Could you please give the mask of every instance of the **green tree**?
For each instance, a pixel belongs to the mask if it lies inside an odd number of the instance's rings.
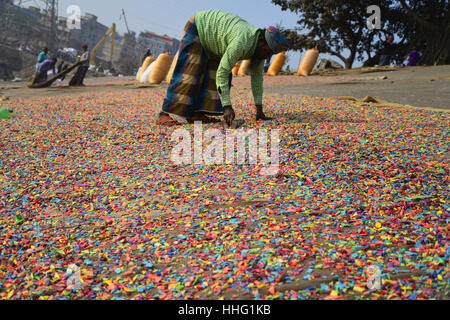
[[[345,0],[341,1],[327,0],[271,0],[275,4],[281,6],[281,10],[289,10],[299,15],[298,28],[284,30],[293,50],[311,49],[316,44],[320,51],[334,55],[344,62],[346,68],[351,68],[355,60],[363,61],[365,59],[377,61],[377,54],[388,34],[392,34],[397,36],[394,60],[398,63],[403,62],[409,51],[414,49],[423,53],[421,62],[425,64],[441,64],[449,61],[450,40],[449,0],[387,0],[383,1],[367,0]],[[378,5],[381,10],[381,18],[382,26],[380,30],[376,29],[370,30],[367,25],[367,8],[372,5]],[[346,56],[342,55],[346,48],[350,53]]]
[[[357,56],[362,55],[365,51],[367,43],[372,43],[373,37],[378,32],[369,30],[367,26],[367,7],[373,4],[374,0],[348,0],[344,1],[322,0],[271,0],[275,4],[281,6],[282,10],[289,10],[295,13],[299,14],[298,27],[292,30],[286,30],[286,35],[291,42],[292,48],[298,50],[309,49],[317,45],[320,51],[329,53],[337,57],[344,62],[346,68],[351,68]],[[344,49],[349,50],[349,55],[344,57],[343,53]]]

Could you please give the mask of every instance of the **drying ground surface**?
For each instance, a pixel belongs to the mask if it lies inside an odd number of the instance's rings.
[[[15,110],[13,118],[0,121],[0,298],[13,299],[448,299],[449,269],[449,117],[447,112],[402,108],[377,108],[364,103],[275,93],[265,95],[266,114],[277,118],[269,122],[254,123],[251,93],[245,87],[245,79],[235,83],[232,99],[244,129],[279,129],[279,173],[271,176],[260,175],[263,164],[175,165],[170,159],[175,142],[170,138],[174,129],[155,127],[154,120],[165,94],[165,87],[77,92],[46,96],[12,97],[1,106]],[[80,283],[74,288],[68,286],[77,274],[66,271],[73,263],[80,268]],[[205,125],[204,129],[216,128],[225,135],[220,124]],[[266,85],[278,84],[284,78],[272,78]],[[194,127],[185,123],[182,127],[193,134]],[[210,144],[204,139],[205,150]]]

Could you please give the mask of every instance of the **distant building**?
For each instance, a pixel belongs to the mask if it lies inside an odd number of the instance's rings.
[[[102,24],[97,21],[97,16],[87,13],[81,17],[80,25],[80,29],[72,29],[70,32],[70,42],[71,46],[79,50],[82,44],[87,44],[89,49],[92,49],[100,40],[105,34],[109,27]]]
[[[33,13],[37,16],[40,16],[41,14],[40,9],[37,7],[31,6],[27,8],[29,9],[28,10]]]
[[[28,9],[14,5],[12,1],[0,0],[0,43],[15,47],[22,45],[28,46],[36,52],[41,48],[47,44],[47,37],[42,36],[48,34],[49,30],[48,24],[42,23],[42,18],[40,10],[37,8]]]
[[[140,57],[144,54],[147,49],[150,49],[153,55],[157,56],[162,53],[169,53],[173,57],[179,49],[180,41],[167,35],[162,36],[157,34],[150,31],[146,31],[139,34],[137,41],[137,56]]]
[[[0,0],[0,8],[5,6],[8,5],[13,5],[13,0]]]

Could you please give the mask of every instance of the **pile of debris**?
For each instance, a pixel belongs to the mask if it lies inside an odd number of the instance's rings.
[[[314,69],[316,70],[333,69],[344,69],[344,67],[336,61],[332,59],[321,59],[319,63],[316,65]]]

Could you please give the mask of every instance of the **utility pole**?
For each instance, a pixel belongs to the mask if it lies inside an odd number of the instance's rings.
[[[57,14],[56,10],[57,4],[56,0],[51,0],[48,2],[50,2],[48,7],[50,8],[50,28],[48,36],[47,45],[49,52],[53,52],[56,46],[56,14]]]

